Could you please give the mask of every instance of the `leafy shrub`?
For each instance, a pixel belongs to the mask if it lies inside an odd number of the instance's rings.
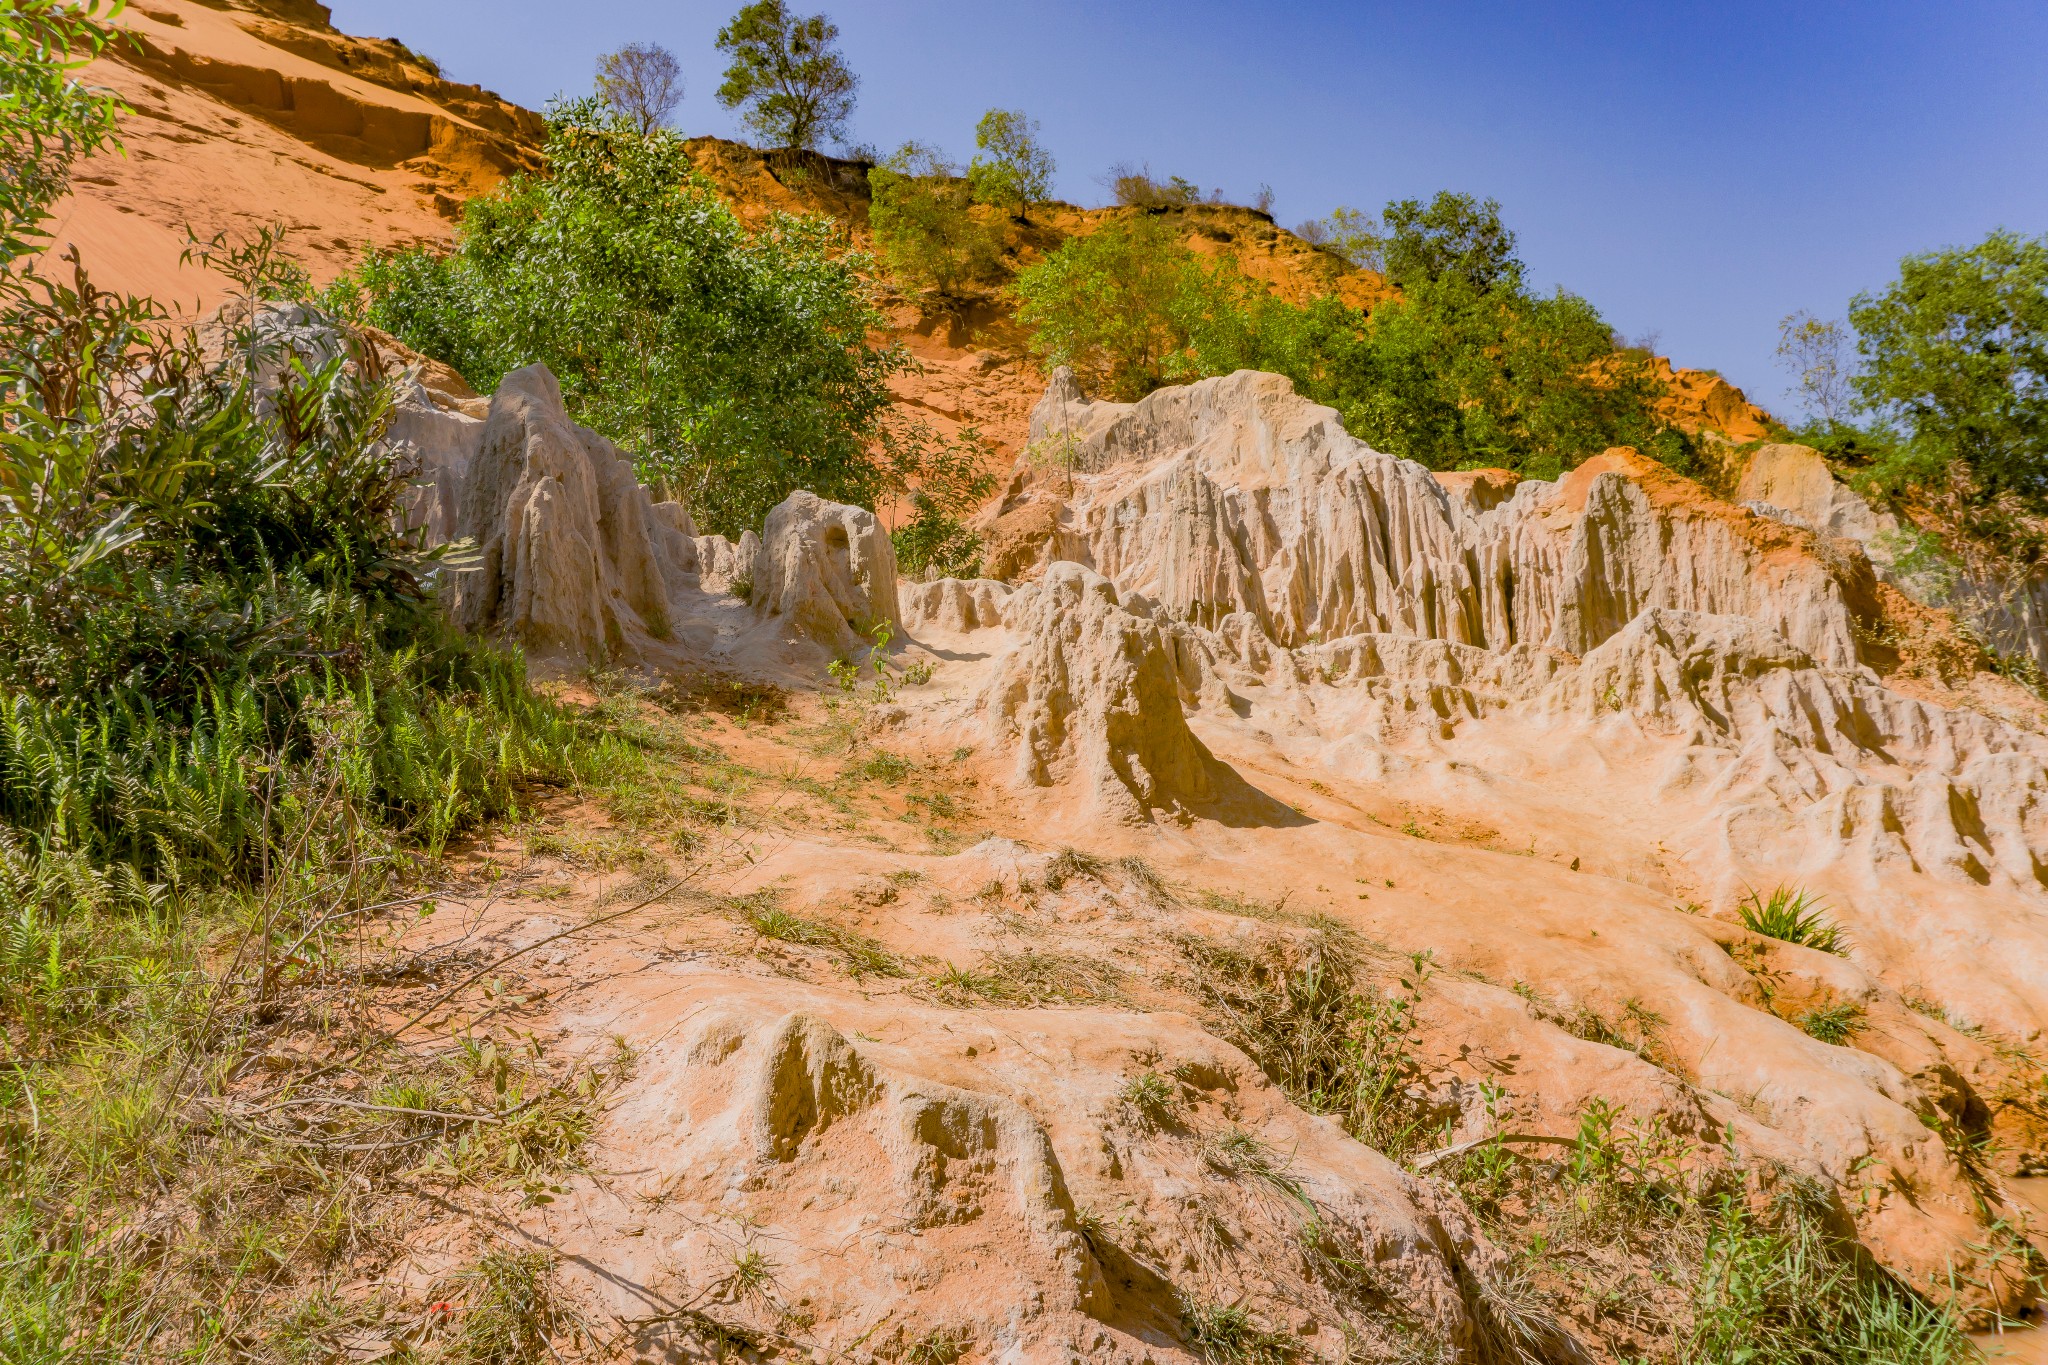
[[[0,161],[8,170],[0,180],[0,262],[11,263],[38,243],[49,205],[66,191],[74,161],[112,142],[117,115],[124,106],[109,92],[84,86],[75,76],[115,38],[108,20],[121,8],[117,0],[7,0],[0,17],[0,79]]]
[[[1797,888],[1780,886],[1766,898],[1753,891],[1738,906],[1738,912],[1745,927],[1762,936],[1832,954],[1845,956],[1849,945],[1846,936],[1836,924],[1822,912],[1822,901]]]
[[[1916,484],[1939,486],[1952,466],[1966,470],[1982,502],[2010,492],[2030,514],[2048,513],[2048,471],[2041,458],[2048,449],[2048,236],[2032,238],[2000,230],[1972,247],[1947,249],[1903,259],[1898,280],[1879,293],[1857,295],[1849,309],[1864,365],[1851,382],[1865,410],[1903,435],[1876,466],[1879,482],[1894,491]]]
[[[778,215],[752,233],[692,166],[682,140],[664,129],[645,136],[625,118],[587,99],[551,109],[545,178],[514,178],[496,194],[469,201],[454,250],[444,256],[421,248],[370,257],[332,296],[419,351],[450,364],[481,391],[490,391],[515,367],[540,361],[554,372],[573,413],[632,453],[644,477],[684,499],[704,528],[736,536],[797,486],[833,500],[872,506],[891,481],[888,458],[897,445],[886,380],[909,363],[900,350],[868,344],[878,318],[865,298],[862,257],[845,252],[841,230],[824,219]]]
[[[868,173],[872,197],[870,221],[878,251],[900,283],[945,297],[956,295],[963,285],[991,277],[998,267],[1001,245],[997,232],[973,217],[970,185],[936,150],[911,142]]]
[[[1107,182],[1117,203],[1124,207],[1155,208],[1194,205],[1204,202],[1200,187],[1177,175],[1161,182],[1152,175],[1149,166],[1134,167],[1127,163],[1117,163],[1108,173]]]

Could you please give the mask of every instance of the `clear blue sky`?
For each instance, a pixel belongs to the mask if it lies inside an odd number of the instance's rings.
[[[1718,369],[1767,405],[1790,407],[1772,358],[1778,319],[1797,308],[1839,317],[1850,294],[1885,283],[1901,254],[1975,240],[1994,227],[2048,232],[2048,4],[2041,0],[1733,0],[1684,6],[1646,1],[1243,4],[1211,0],[1048,0],[1000,6],[977,0],[812,0],[840,23],[843,47],[862,82],[851,138],[887,149],[913,136],[966,159],[976,118],[989,106],[1021,107],[1041,120],[1063,199],[1102,203],[1101,176],[1114,161],[1144,162],[1244,201],[1270,183],[1282,223],[1450,187],[1500,199],[1536,281],[1583,293],[1629,336],[1655,332],[1678,364]],[[536,108],[556,93],[587,91],[596,55],[634,40],[658,41],[678,53],[689,82],[678,124],[685,132],[736,135],[737,123],[714,99],[720,66],[712,38],[741,0],[331,0],[340,28],[402,39],[437,58],[449,73]]]

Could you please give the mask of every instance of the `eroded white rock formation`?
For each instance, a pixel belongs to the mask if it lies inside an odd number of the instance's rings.
[[[1377,452],[1346,433],[1335,411],[1304,400],[1279,376],[1242,372],[1154,394],[1132,405],[1082,402],[1058,381],[1033,414],[1037,442],[1068,443],[1081,476],[1062,522],[1062,535],[1086,547],[1078,557],[1122,586],[1154,599],[1176,620],[1207,627],[1240,612],[1283,646],[1362,633],[1410,634],[1497,649],[1525,641],[1583,654],[1651,606],[1756,617],[1826,664],[1849,665],[1857,658],[1848,590],[1817,557],[1797,552],[1796,534],[1704,498],[1650,461],[1620,450],[1588,462],[1559,484],[1525,480],[1490,508],[1468,491],[1456,498],[1422,466]]]
[[[751,601],[758,615],[842,655],[874,643],[885,626],[890,633],[901,634],[895,553],[889,536],[871,511],[826,501],[800,489],[770,512],[754,562]]]
[[[643,656],[674,638],[674,599],[695,586],[687,580],[696,555],[674,519],[658,514],[630,464],[610,442],[567,418],[555,378],[542,366],[533,366],[508,374],[493,399],[476,455],[464,479],[459,529],[475,539],[481,565],[461,579],[454,607],[456,621],[470,631],[513,637],[540,653],[558,652],[595,661]]]
[[[1025,786],[1078,785],[1104,813],[1123,820],[1144,820],[1156,811],[1180,811],[1210,801],[1218,794],[1216,762],[1186,725],[1174,670],[1155,623],[1126,610],[1114,583],[1076,564],[1060,563],[1005,602],[1003,620],[1016,643],[999,661],[980,703],[993,733],[1014,755],[1013,779]]]

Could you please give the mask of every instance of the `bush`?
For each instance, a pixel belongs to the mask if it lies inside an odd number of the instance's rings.
[[[1002,244],[996,231],[972,217],[973,196],[968,182],[934,150],[913,142],[904,144],[891,158],[868,173],[872,197],[870,221],[877,249],[896,279],[906,286],[945,297],[957,295],[962,285],[992,277],[998,268]]]
[[[1864,409],[1903,435],[1873,466],[1880,486],[1895,493],[1916,485],[1940,487],[1953,467],[1963,469],[1983,504],[2010,493],[2027,513],[2048,513],[2048,313],[2048,236],[2031,239],[2000,230],[1974,246],[1905,258],[1897,281],[1879,293],[1857,295],[1848,313],[1857,333],[1863,368],[1851,381]]]
[[[910,363],[899,349],[872,346],[867,334],[879,324],[860,279],[866,264],[827,220],[779,215],[751,234],[690,163],[681,139],[662,129],[649,135],[590,100],[552,109],[545,179],[515,178],[496,194],[469,202],[454,251],[441,257],[422,248],[369,258],[333,297],[423,353],[451,364],[481,391],[492,391],[510,369],[540,360],[555,372],[572,412],[633,454],[644,477],[686,501],[704,529],[738,536],[797,486],[834,500],[872,506],[890,478],[869,452],[894,446],[887,379]]]
[[[40,280],[0,321],[0,491],[13,513],[0,527],[0,818],[34,843],[137,882],[180,886],[253,881],[307,797],[293,776],[344,742],[350,757],[330,777],[354,803],[436,848],[463,823],[507,809],[523,784],[567,775],[576,732],[564,715],[526,690],[519,662],[452,633],[430,600],[444,558],[402,527],[413,470],[383,441],[391,393],[369,350],[300,308],[258,313],[256,292],[295,273],[281,266],[269,233],[253,249],[218,258],[249,290],[216,351],[161,326],[153,307],[98,291],[76,260],[69,284]]]
[[[1299,306],[1279,299],[1228,261],[1200,257],[1182,243],[1165,217],[1126,219],[1069,242],[1016,280],[1020,320],[1032,330],[1034,349],[1049,363],[1072,365],[1085,386],[1112,397],[1132,400],[1160,385],[1251,368],[1286,374],[1303,394],[1339,408],[1350,431],[1377,447],[1439,469],[1494,465],[1553,478],[1612,445],[1633,445],[1684,473],[1695,473],[1695,447],[1655,412],[1663,390],[1646,355],[1616,348],[1611,329],[1587,301],[1563,291],[1549,296],[1529,295],[1495,205],[1441,194],[1430,208],[1410,202],[1389,207],[1385,232],[1345,216],[1346,250],[1380,253],[1404,281],[1403,293],[1365,313],[1327,297]]]

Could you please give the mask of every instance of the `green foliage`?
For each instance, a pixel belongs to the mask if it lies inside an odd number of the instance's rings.
[[[879,323],[861,284],[864,259],[846,252],[840,231],[823,219],[777,216],[760,233],[749,233],[714,189],[693,170],[681,140],[664,130],[644,137],[626,120],[586,100],[552,110],[545,179],[514,179],[497,194],[470,201],[455,249],[444,257],[421,249],[370,257],[342,290],[373,321],[419,351],[455,366],[479,391],[492,391],[509,370],[539,360],[555,374],[574,415],[632,452],[644,478],[683,499],[704,528],[736,536],[797,487],[836,501],[873,505],[893,477],[870,453],[896,447],[886,379],[909,363],[899,350],[871,347],[867,332]]]
[[[1302,223],[1292,231],[1301,239],[1336,254],[1358,269],[1385,274],[1384,236],[1378,217],[1355,209],[1340,206],[1325,218]]]
[[[977,577],[983,548],[980,537],[967,528],[965,518],[987,500],[995,489],[994,450],[976,428],[968,427],[952,441],[942,441],[923,429],[903,433],[901,468],[906,482],[916,481],[908,496],[912,515],[890,533],[900,569],[913,577]]]
[[[1032,349],[1050,364],[1071,365],[1088,389],[1131,401],[1156,387],[1271,360],[1299,328],[1298,316],[1229,264],[1201,258],[1181,243],[1170,220],[1150,216],[1117,220],[1091,234],[1071,238],[1040,263],[1021,273],[1014,284],[1019,319],[1032,331]]]
[[[1804,1012],[1795,1019],[1796,1024],[1810,1036],[1824,1043],[1839,1046],[1843,1045],[1864,1027],[1865,1010],[1853,1002],[1837,1002]]]
[[[1121,206],[1151,209],[1199,204],[1205,201],[1198,185],[1176,175],[1162,182],[1152,175],[1149,166],[1134,167],[1125,162],[1111,167],[1107,180],[1116,202]]]
[[[956,296],[963,285],[989,278],[997,271],[1002,244],[997,231],[973,218],[970,186],[936,150],[911,141],[868,174],[872,197],[870,221],[877,249],[893,275],[903,285],[945,297]]]
[[[1857,333],[1863,369],[1851,382],[1866,409],[1902,430],[1905,439],[1877,468],[1885,486],[1941,485],[1952,467],[1968,471],[1978,501],[2012,494],[2031,512],[2048,511],[2048,237],[2030,238],[1999,230],[1973,247],[1946,249],[1902,260],[1899,279],[1880,293],[1857,295],[1848,313]]]
[[[1389,203],[1383,213],[1379,244],[1388,280],[1403,289],[1450,279],[1479,294],[1501,289],[1519,290],[1524,268],[1514,254],[1516,236],[1502,222],[1497,200],[1478,201],[1469,195],[1440,190],[1427,205],[1413,198]]]
[[[1849,941],[1841,929],[1822,912],[1823,902],[1796,887],[1779,886],[1766,898],[1753,891],[1737,906],[1744,927],[1762,936],[1836,955],[1846,956]]]
[[[1977,1354],[1950,1314],[1937,1310],[1876,1271],[1858,1267],[1853,1251],[1825,1231],[1825,1208],[1818,1195],[1799,1188],[1759,1215],[1731,1195],[1720,1200],[1709,1236],[1705,1266],[1694,1288],[1694,1326],[1680,1356],[1689,1365],[1712,1365],[1739,1361],[1762,1365],[1960,1365]]]
[[[823,15],[796,17],[782,0],[757,0],[743,8],[717,35],[716,47],[732,59],[716,96],[726,109],[743,109],[742,120],[769,146],[815,150],[821,141],[842,135],[852,112],[858,81],[837,49],[838,27]]]
[[[1403,294],[1364,313],[1328,297],[1303,305],[1287,304],[1226,260],[1207,259],[1186,248],[1164,216],[1121,221],[1069,242],[1016,280],[1020,320],[1032,330],[1034,350],[1049,363],[1072,365],[1086,387],[1118,399],[1132,400],[1160,385],[1250,368],[1286,374],[1305,395],[1339,408],[1350,431],[1382,449],[1443,469],[1492,465],[1551,478],[1612,445],[1632,445],[1685,473],[1695,472],[1695,447],[1655,413],[1663,388],[1644,353],[1616,348],[1612,331],[1588,301],[1563,291],[1547,296],[1528,294],[1495,205],[1442,194],[1428,207],[1411,202],[1389,206],[1387,232],[1352,222],[1360,238],[1404,276]]]
[[[1027,219],[1031,204],[1049,199],[1055,164],[1051,154],[1038,141],[1038,123],[1017,110],[990,109],[977,124],[976,147],[982,154],[971,159],[967,176],[977,203],[1013,208],[1020,219]]]
[[[113,143],[116,119],[125,107],[113,93],[84,87],[75,76],[116,38],[110,22],[125,8],[125,0],[0,0],[0,163],[7,171],[0,179],[0,281],[10,275],[15,259],[37,248],[50,204],[67,190],[74,162]]]

